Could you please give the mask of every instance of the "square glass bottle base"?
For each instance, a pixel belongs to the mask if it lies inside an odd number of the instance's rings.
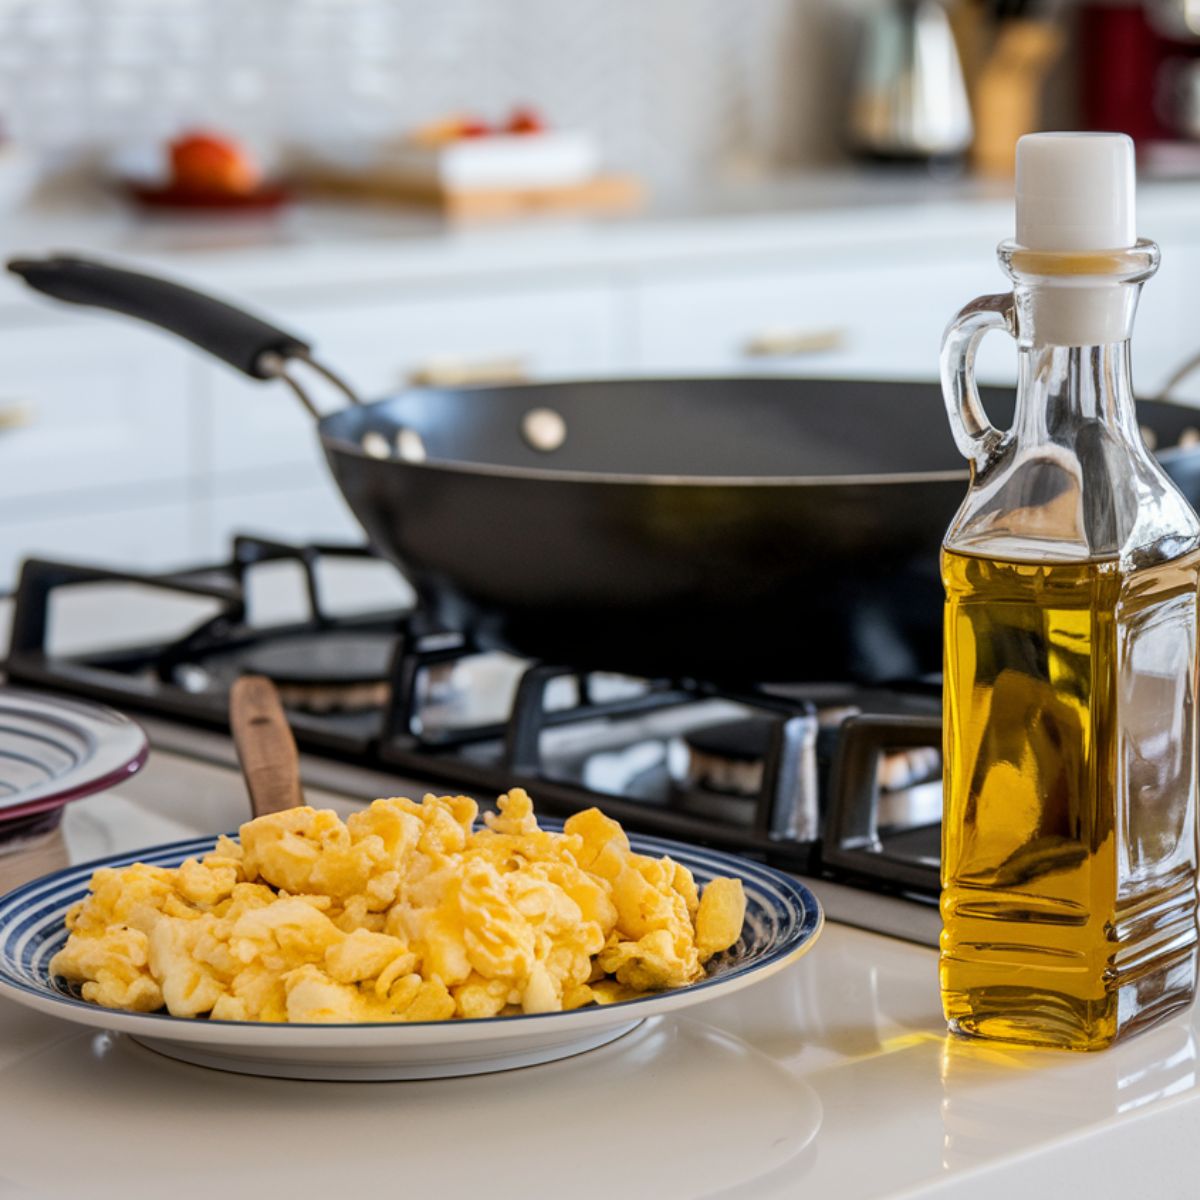
[[[1191,1005],[1195,995],[1198,950],[1194,941],[1150,963],[1134,964],[1119,974],[1110,971],[1107,986],[1093,999],[1081,997],[1077,991],[1056,990],[1051,986],[982,985],[963,989],[955,988],[956,966],[942,963],[942,1004],[950,1030],[959,1035],[1034,1047],[1087,1051],[1103,1049],[1157,1024]]]

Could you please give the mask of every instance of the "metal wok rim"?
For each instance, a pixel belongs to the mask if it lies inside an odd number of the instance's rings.
[[[637,474],[545,468],[517,467],[442,459],[411,460],[400,458],[379,458],[365,452],[359,444],[320,431],[322,444],[350,456],[383,464],[400,465],[411,470],[566,483],[573,482],[628,486],[697,487],[792,487],[901,485],[919,483],[966,482],[969,477],[969,469],[881,474],[810,476],[750,476]],[[1191,448],[1169,447],[1154,454],[1158,460],[1168,462],[1181,455],[1196,452]]]
[[[592,483],[618,486],[787,488],[832,486],[853,487],[926,483],[967,482],[970,473],[968,467],[931,471],[829,475],[734,475],[644,474],[545,467],[521,467],[440,458],[408,459],[397,457],[380,458],[365,451],[361,444],[327,432],[326,427],[348,411],[367,412],[383,408],[394,400],[415,391],[437,392],[436,388],[415,389],[324,415],[316,425],[322,445],[354,458],[406,467],[418,471],[442,472],[529,481]],[[657,376],[544,380],[517,385],[524,391],[550,390],[565,386],[612,383],[647,384],[664,382],[735,383],[767,381],[782,382],[790,377],[769,375],[742,375],[738,376]],[[935,380],[855,380],[840,378],[820,379],[804,377],[793,381],[807,384],[865,382],[889,386],[897,383],[939,386]],[[1194,448],[1173,446],[1154,454],[1160,461],[1194,452]],[[1154,398],[1150,402],[1169,408],[1188,409],[1192,406]]]
[[[437,392],[438,388],[414,389],[361,405],[358,409],[342,409],[322,416],[317,427],[322,444],[350,457],[382,463],[401,464],[410,469],[536,481],[677,487],[755,487],[856,486],[926,482],[965,482],[969,474],[968,467],[926,472],[880,473],[829,476],[646,474],[583,470],[549,467],[520,467],[441,458],[407,459],[398,457],[380,458],[365,451],[361,444],[326,432],[326,427],[347,411],[374,411],[413,391]],[[788,378],[772,375],[698,376],[656,376],[542,380],[519,385],[522,391],[548,391],[567,386],[614,383],[651,384],[664,382],[703,383],[783,382]],[[829,380],[804,378],[794,381],[808,384],[853,382],[838,378]],[[884,387],[897,381],[877,380]],[[918,383],[930,381],[901,381]]]
[[[848,486],[964,481],[968,478],[968,470],[877,475],[827,476],[729,476],[707,475],[641,475],[624,473],[542,468],[516,467],[441,459],[410,460],[397,457],[383,459],[367,453],[356,443],[321,433],[322,443],[350,456],[383,464],[399,465],[415,470],[541,481],[677,487],[751,487]]]

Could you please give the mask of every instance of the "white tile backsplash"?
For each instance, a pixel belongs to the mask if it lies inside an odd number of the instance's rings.
[[[852,10],[873,0],[426,0],[0,0],[0,115],[13,135],[45,149],[71,152],[162,139],[191,124],[223,127],[265,149],[285,144],[383,137],[421,121],[464,108],[497,119],[516,103],[533,102],[556,124],[595,129],[611,162],[666,181],[735,166],[752,169],[799,161],[821,161],[837,153]]]

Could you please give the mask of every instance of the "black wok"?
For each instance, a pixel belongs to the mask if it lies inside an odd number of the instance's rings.
[[[546,660],[650,676],[697,678],[731,684],[753,681],[910,678],[941,667],[939,542],[965,491],[968,475],[950,437],[937,384],[744,378],[700,380],[650,379],[411,391],[318,418],[318,432],[333,475],[373,544],[403,571],[439,623],[472,634],[479,644]],[[283,377],[316,413],[293,371],[308,357],[305,343],[253,317],[171,283],[70,258],[10,263],[32,287],[63,300],[113,309],[169,329],[256,378]],[[1176,446],[1200,414],[1166,403],[1142,403],[1138,415],[1155,436],[1164,465],[1193,503],[1200,499],[1200,450]],[[999,427],[1011,419],[1012,395],[984,388],[984,402]]]

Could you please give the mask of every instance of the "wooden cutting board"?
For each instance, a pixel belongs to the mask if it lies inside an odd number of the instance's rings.
[[[305,176],[306,187],[320,193],[351,196],[438,208],[449,217],[467,219],[487,219],[515,217],[543,212],[620,212],[637,208],[644,199],[645,189],[637,178],[626,175],[600,175],[581,183],[566,186],[453,190],[439,184],[420,182],[383,171],[343,172],[327,168],[317,168]]]

